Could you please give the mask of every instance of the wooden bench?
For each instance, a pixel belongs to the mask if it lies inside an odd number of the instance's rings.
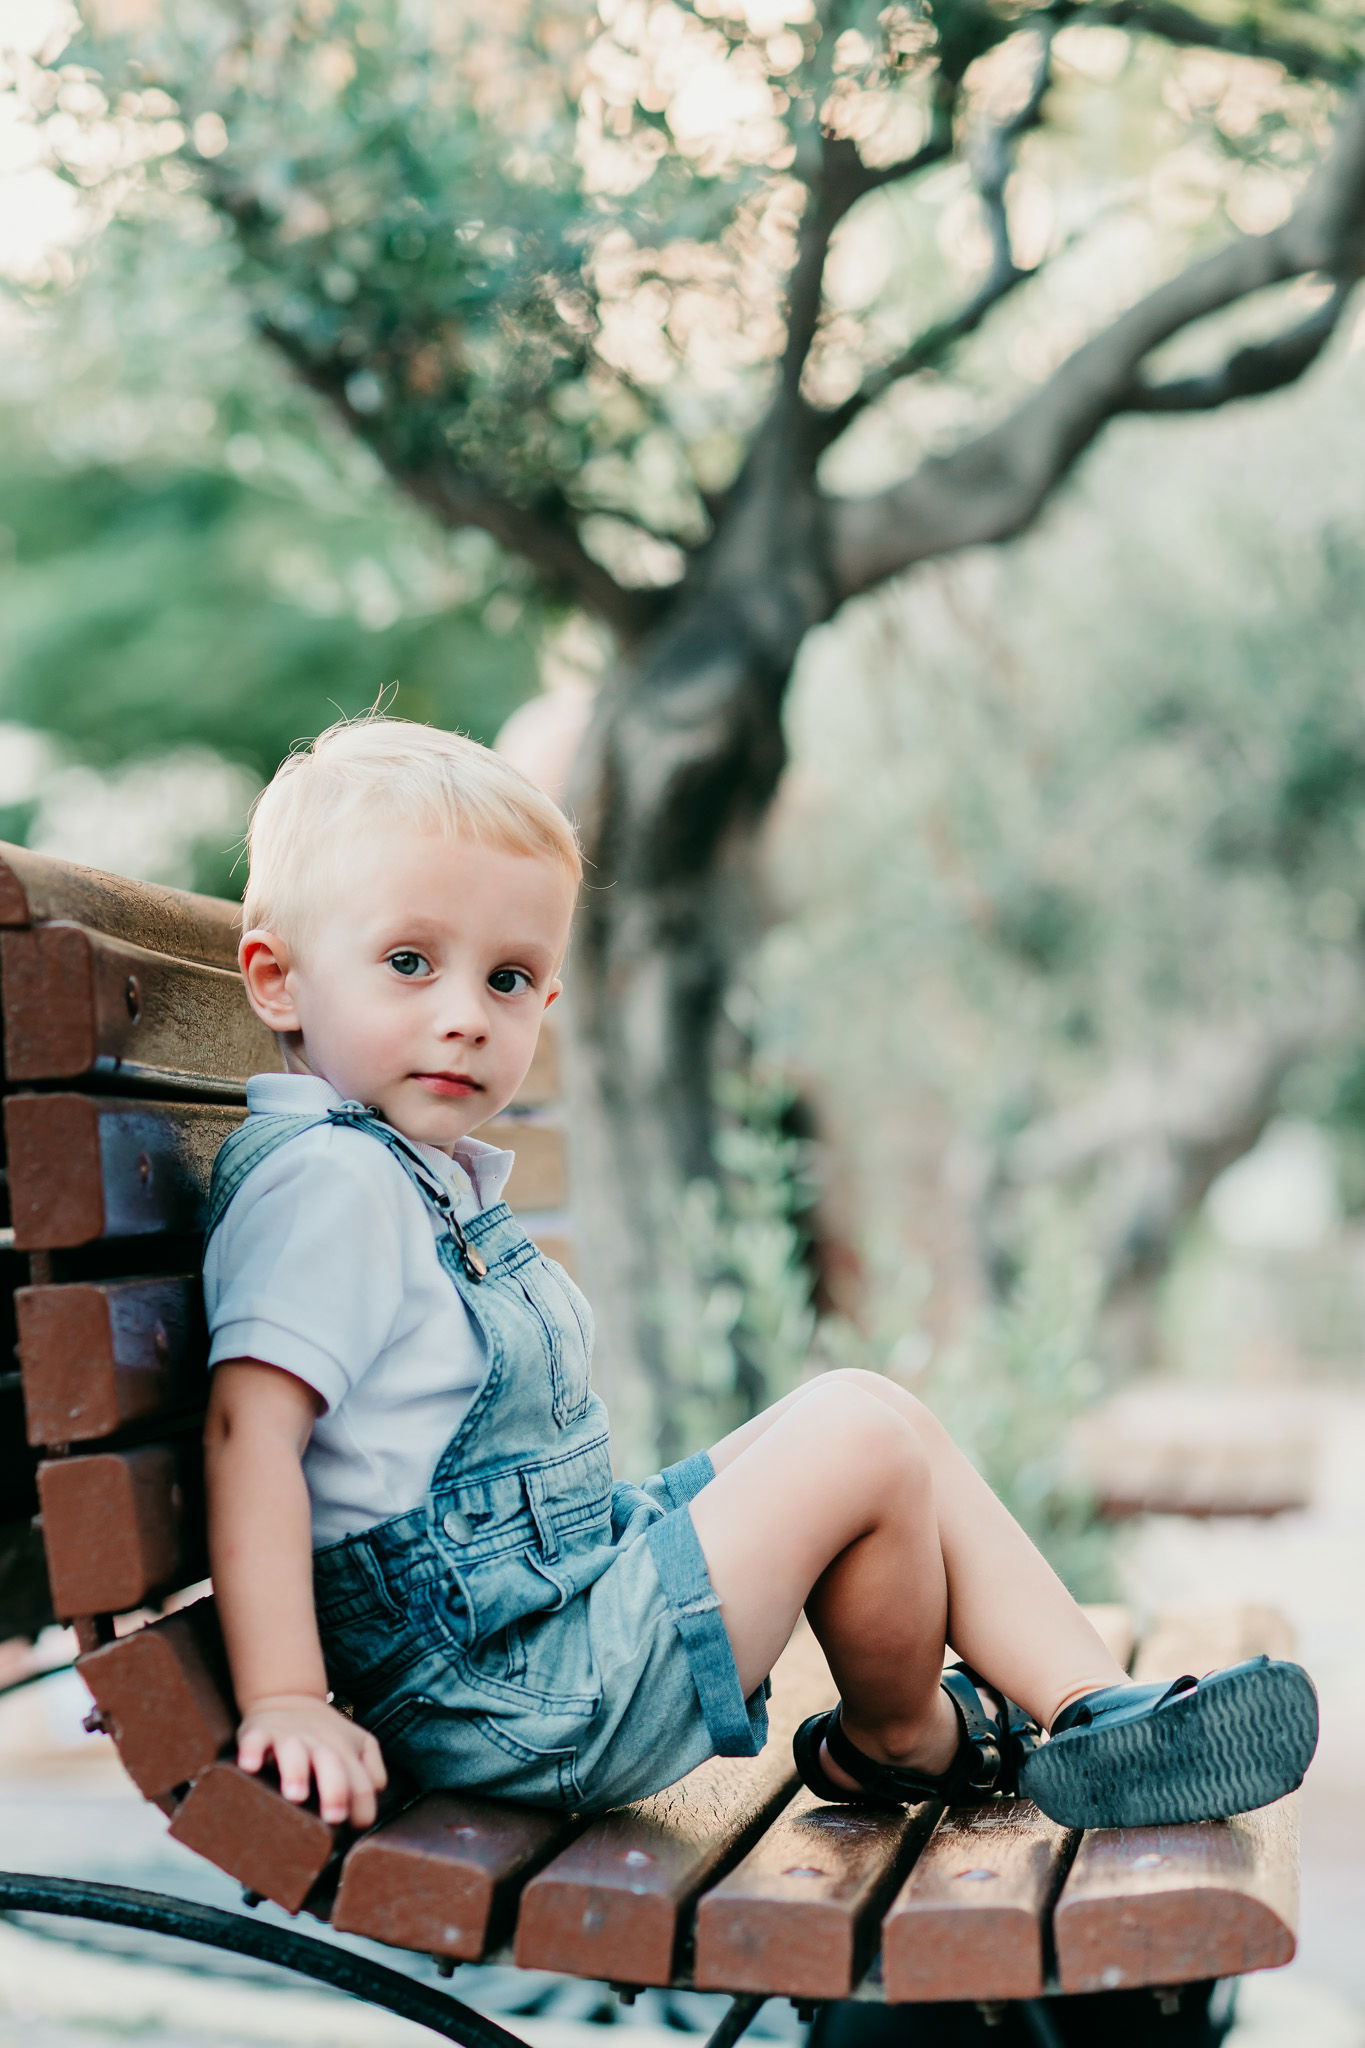
[[[1296,1867],[1294,1802],[1234,1822],[1076,1837],[1020,1802],[888,1812],[824,1806],[796,1785],[788,1746],[796,1720],[833,1697],[829,1674],[809,1633],[799,1633],[774,1673],[771,1741],[757,1759],[710,1761],[665,1793],[590,1820],[450,1793],[394,1802],[359,1840],[231,1762],[234,1713],[205,1570],[199,1430],[207,1376],[197,1268],[208,1175],[216,1147],[244,1114],[244,1076],[277,1063],[275,1045],[250,1014],[235,973],[236,908],[0,847],[0,997],[4,1029],[5,1225],[0,1257],[21,1372],[1,1377],[0,1550],[17,1555],[36,1504],[56,1617],[73,1626],[95,1727],[110,1735],[135,1786],[167,1814],[170,1833],[263,1899],[449,1965],[491,1957],[627,1987],[673,1985],[731,1993],[735,1999],[714,2040],[725,2048],[768,1996],[828,2010],[834,2000],[961,2012],[964,2026],[1031,2013],[1029,2039],[1063,2041],[1087,1994],[1141,1993],[1153,2042],[1204,2005],[1211,1981],[1286,1962],[1294,1950]],[[508,2033],[436,1990],[379,1970],[331,1944],[115,1888],[0,1874],[0,1904],[128,1919],[279,1959],[406,2012],[470,2048],[512,2048]],[[1138,1638],[1122,1610],[1100,1610],[1102,1628],[1139,1677],[1155,1677],[1287,1647],[1284,1623],[1264,1609],[1191,1608],[1161,1618]],[[531,1075],[523,1101],[487,1130],[519,1152],[510,1192],[538,1235],[563,1255],[565,1184],[551,1048]]]
[[[1082,1468],[1102,1515],[1115,1520],[1144,1515],[1174,1515],[1199,1519],[1247,1516],[1262,1518],[1305,1509],[1312,1501],[1318,1446],[1314,1419],[1283,1390],[1261,1391],[1150,1379],[1114,1395],[1085,1415],[1075,1434]]]

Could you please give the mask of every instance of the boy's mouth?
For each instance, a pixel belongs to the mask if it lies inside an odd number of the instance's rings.
[[[482,1085],[466,1074],[437,1072],[416,1074],[412,1077],[437,1095],[455,1097],[468,1096],[482,1091]]]

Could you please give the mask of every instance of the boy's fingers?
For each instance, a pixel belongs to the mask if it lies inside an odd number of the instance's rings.
[[[258,1772],[263,1764],[266,1748],[266,1739],[259,1733],[254,1731],[239,1736],[237,1755],[238,1766],[243,1770],[252,1773]]]
[[[318,1790],[320,1811],[323,1819],[332,1824],[342,1823],[348,1818],[351,1806],[351,1789],[346,1760],[330,1747],[319,1746],[313,1751],[312,1762]]]
[[[370,1782],[376,1790],[384,1790],[388,1782],[387,1771],[379,1743],[373,1735],[367,1733],[361,1748],[360,1760]]]
[[[307,1747],[298,1736],[285,1736],[274,1739],[273,1747],[283,1795],[292,1801],[300,1803],[307,1799],[311,1782],[310,1756]]]
[[[377,1804],[374,1788],[360,1760],[355,1758],[348,1758],[350,1819],[355,1827],[364,1828],[371,1826],[376,1818]]]

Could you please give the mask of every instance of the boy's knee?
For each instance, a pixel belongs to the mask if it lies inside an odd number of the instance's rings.
[[[913,1417],[889,1406],[863,1383],[877,1379],[875,1375],[852,1370],[831,1372],[812,1389],[808,1402],[801,1404],[830,1441],[836,1432],[845,1450],[855,1452],[869,1477],[880,1472],[891,1478],[917,1477],[929,1467],[928,1447]]]
[[[850,1367],[837,1369],[826,1375],[828,1380],[856,1390],[877,1403],[884,1419],[889,1410],[903,1422],[922,1432],[927,1436],[940,1429],[931,1411],[916,1395],[884,1375],[867,1369]]]

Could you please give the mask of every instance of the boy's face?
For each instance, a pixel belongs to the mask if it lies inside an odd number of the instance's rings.
[[[460,838],[386,827],[341,860],[326,912],[300,952],[291,952],[268,934],[247,934],[241,958],[252,1002],[267,1024],[285,1036],[287,1065],[326,1078],[345,1098],[376,1106],[388,1122],[410,1139],[449,1149],[511,1101],[530,1064],[544,1012],[560,990],[557,969],[567,945],[574,896],[569,876],[549,858],[514,853]]]

